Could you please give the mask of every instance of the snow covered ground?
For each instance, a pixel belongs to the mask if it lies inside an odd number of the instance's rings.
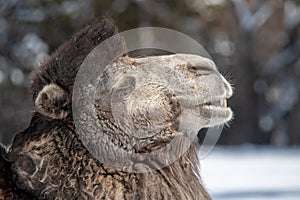
[[[203,181],[214,200],[283,200],[300,200],[300,148],[276,148],[252,146],[247,146],[245,147],[217,147],[205,158],[200,161]]]

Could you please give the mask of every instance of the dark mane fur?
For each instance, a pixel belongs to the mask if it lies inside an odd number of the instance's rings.
[[[4,147],[1,146],[1,143],[0,145],[0,200],[12,200],[16,199],[21,200],[26,200],[30,199],[35,200],[36,198],[27,192],[17,187],[13,180],[13,175],[11,171],[10,172],[11,163],[4,159],[5,151]]]
[[[54,83],[61,87],[69,93],[71,93],[75,78],[79,68],[85,58],[92,49],[106,39],[119,32],[117,27],[116,27],[111,19],[104,18],[100,19],[95,23],[86,27],[76,34],[69,40],[62,45],[52,54],[51,58],[41,65],[36,68],[32,75],[31,90],[33,100],[35,100],[38,94],[44,86],[49,84]]]

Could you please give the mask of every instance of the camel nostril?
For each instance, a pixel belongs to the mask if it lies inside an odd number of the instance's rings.
[[[205,72],[205,73],[209,72],[213,72],[215,70],[213,69],[212,69],[209,67],[198,65],[188,65],[187,67],[190,72],[194,73]]]
[[[197,73],[197,67],[190,65],[187,66],[188,71],[192,72],[193,73]]]

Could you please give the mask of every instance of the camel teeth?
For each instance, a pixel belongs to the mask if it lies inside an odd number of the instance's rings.
[[[222,99],[221,101],[221,105],[224,107],[227,107],[227,100],[226,99]]]

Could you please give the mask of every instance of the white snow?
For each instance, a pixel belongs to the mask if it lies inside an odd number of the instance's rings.
[[[201,169],[203,181],[214,200],[265,200],[269,199],[280,200],[300,200],[300,148],[275,148],[255,146],[248,146],[244,147],[217,147],[205,158],[201,160]]]

